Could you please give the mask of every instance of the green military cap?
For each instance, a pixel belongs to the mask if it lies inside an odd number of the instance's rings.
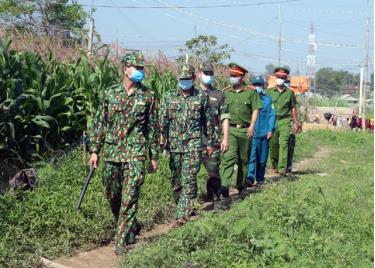
[[[184,79],[193,77],[193,76],[195,72],[195,67],[190,64],[183,64],[180,71],[179,76],[180,79]]]
[[[123,57],[122,60],[123,67],[124,66],[128,66],[126,67],[133,66],[137,66],[144,67],[145,63],[143,54],[140,52],[134,51],[126,53]]]
[[[238,76],[239,75],[241,76],[246,74],[247,72],[248,74],[248,70],[241,66],[235,63],[230,63],[231,64],[228,64],[229,69],[230,67],[230,75],[234,75]]]
[[[205,62],[201,63],[199,67],[200,71],[205,72],[205,71],[208,72],[214,72],[214,67],[212,63],[208,61],[203,61]]]
[[[285,77],[289,75],[290,71],[288,67],[284,66],[279,66],[274,69],[274,74],[277,76],[281,76],[281,77],[285,76]]]

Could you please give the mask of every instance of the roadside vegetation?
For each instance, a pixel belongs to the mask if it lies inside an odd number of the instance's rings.
[[[310,170],[287,179],[283,179],[276,184],[268,184],[261,193],[252,194],[243,201],[234,205],[231,210],[224,213],[214,214],[210,212],[204,213],[200,219],[175,230],[148,245],[140,246],[122,258],[119,267],[262,267],[266,266],[277,267],[373,267],[373,135],[366,133],[315,131],[306,134],[320,146],[325,146],[331,152]],[[298,144],[297,153],[305,144]]]

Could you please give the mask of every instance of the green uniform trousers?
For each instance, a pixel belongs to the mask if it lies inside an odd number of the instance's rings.
[[[222,186],[228,189],[231,184],[234,171],[234,166],[237,162],[238,167],[236,183],[236,188],[240,190],[244,188],[246,180],[248,169],[249,156],[251,144],[251,140],[247,136],[247,128],[243,128],[239,129],[230,127],[229,132],[229,147],[228,151],[223,154],[221,164],[221,170],[220,170]]]
[[[182,153],[178,153],[170,152],[170,166],[172,173],[172,185],[174,193],[175,200],[177,205],[176,212],[176,219],[189,217],[193,209],[193,203],[197,196],[197,175],[200,169],[201,161],[201,151],[197,149],[189,152]]]
[[[136,216],[140,187],[144,181],[145,173],[144,160],[135,159],[128,162],[121,163],[111,162],[105,162],[103,173],[103,183],[106,189],[106,195],[111,207],[112,211],[117,222],[115,240],[115,246],[124,247],[128,244],[134,243],[135,237],[139,232],[139,224],[137,223]]]
[[[276,128],[270,140],[270,155],[271,159],[272,167],[277,169],[280,174],[285,174],[287,166],[288,156],[288,142],[289,136],[291,132],[291,118],[286,118],[282,119],[276,119]]]

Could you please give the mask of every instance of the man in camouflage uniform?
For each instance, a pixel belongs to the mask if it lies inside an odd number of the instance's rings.
[[[220,176],[220,162],[221,152],[225,152],[228,150],[229,114],[228,107],[225,102],[224,92],[213,87],[212,85],[214,81],[214,67],[212,63],[206,61],[201,64],[199,73],[200,83],[200,90],[206,93],[209,97],[208,105],[212,113],[212,125],[215,130],[215,141],[213,154],[209,156],[206,150],[203,150],[203,163],[208,173],[207,188],[207,201],[214,201],[215,196],[217,201],[220,196],[221,183]],[[203,142],[203,147],[207,147],[207,138],[204,137]],[[223,137],[221,142],[221,136]]]
[[[179,78],[179,89],[170,91],[166,93],[160,109],[160,129],[162,138],[161,144],[165,144],[170,153],[170,167],[173,173],[172,180],[172,184],[175,200],[177,204],[176,213],[177,225],[184,224],[189,216],[193,215],[194,211],[194,203],[197,193],[197,175],[199,171],[201,163],[202,135],[205,131],[208,137],[207,148],[209,156],[213,152],[214,134],[214,130],[211,123],[212,119],[211,113],[208,106],[208,95],[198,90],[192,85],[195,78],[193,67],[186,64],[182,66]]]
[[[102,180],[106,188],[106,194],[116,221],[115,254],[123,254],[126,250],[126,246],[135,242],[135,236],[140,232],[140,226],[137,222],[136,216],[140,187],[144,182],[146,151],[151,159],[151,171],[155,171],[157,167],[156,160],[158,156],[157,137],[156,133],[157,113],[154,93],[144,86],[141,82],[144,77],[144,62],[143,55],[138,52],[129,52],[122,59],[124,78],[122,83],[108,89],[94,119],[90,148],[91,154],[90,164],[96,168],[98,164],[98,153],[102,153],[105,162]],[[150,146],[148,151],[146,145]]]
[[[235,63],[229,64],[230,70],[230,80],[231,86],[224,89],[226,101],[228,103],[230,116],[229,123],[229,150],[223,154],[221,168],[222,190],[222,194],[225,199],[223,201],[223,205],[225,205],[229,196],[229,190],[234,172],[234,165],[237,164],[238,168],[236,182],[236,187],[240,195],[242,195],[246,186],[246,182],[248,170],[249,155],[251,146],[251,139],[254,133],[254,130],[258,115],[258,111],[263,107],[258,93],[244,83],[245,74],[249,71]]]

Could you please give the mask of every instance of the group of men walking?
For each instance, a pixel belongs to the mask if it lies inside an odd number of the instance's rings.
[[[130,52],[123,57],[122,66],[124,77],[122,83],[108,89],[95,117],[90,139],[91,165],[98,167],[98,154],[101,153],[104,159],[103,181],[116,224],[115,249],[116,254],[124,254],[128,245],[133,243],[141,228],[136,219],[136,215],[139,193],[145,177],[145,160],[150,158],[150,172],[156,171],[158,155],[160,148],[167,150],[170,156],[171,181],[176,205],[176,225],[184,224],[196,211],[197,185],[197,175],[203,162],[208,174],[207,185],[207,201],[213,201],[217,204],[227,204],[230,188],[237,164],[236,182],[235,186],[241,196],[247,187],[260,187],[263,183],[269,148],[273,170],[283,176],[287,173],[288,149],[288,141],[290,133],[298,128],[295,94],[284,85],[290,71],[284,67],[276,68],[277,86],[266,90],[264,79],[260,76],[253,77],[250,85],[245,84],[246,69],[236,64],[230,64],[230,86],[222,90],[214,88],[214,65],[209,62],[203,62],[196,73],[194,67],[188,64],[181,66],[178,78],[178,88],[168,91],[158,107],[154,92],[141,84],[144,77],[144,56],[138,52]]]

